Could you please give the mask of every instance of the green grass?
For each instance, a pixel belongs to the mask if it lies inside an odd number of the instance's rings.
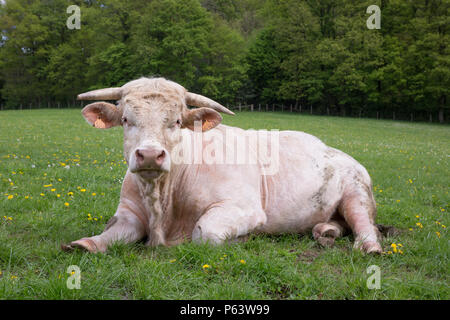
[[[118,128],[102,131],[89,127],[82,118],[79,110],[0,111],[0,298],[7,299],[295,299],[449,299],[449,193],[450,128],[446,126],[401,122],[310,116],[285,113],[240,113],[233,117],[225,117],[224,123],[244,128],[301,130],[317,136],[329,145],[349,153],[366,167],[373,178],[378,209],[377,222],[406,230],[399,236],[383,240],[383,249],[389,251],[391,243],[402,244],[402,253],[384,254],[380,256],[366,256],[352,249],[352,237],[339,238],[335,247],[328,249],[320,248],[310,235],[252,236],[248,242],[214,247],[189,243],[174,247],[149,248],[140,243],[130,245],[116,244],[105,254],[90,254],[79,251],[68,253],[60,251],[60,244],[100,233],[117,207],[122,179],[126,170],[122,155],[122,129]],[[367,269],[372,264],[381,268],[381,290],[370,290],[366,287]],[[65,286],[69,275],[66,271],[70,265],[79,265],[82,277],[80,290],[70,290]],[[205,263],[212,267],[203,270]],[[88,220],[88,214],[97,219]]]

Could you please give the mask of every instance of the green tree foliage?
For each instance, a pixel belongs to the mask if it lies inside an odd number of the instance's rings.
[[[71,1],[65,0],[7,0],[0,7],[0,103],[12,108],[58,102],[73,102],[76,94],[91,89],[121,85],[132,79],[144,76],[163,76],[178,82],[193,91],[204,94],[225,104],[250,103],[281,103],[294,105],[296,109],[303,107],[313,108],[318,113],[391,117],[410,117],[443,121],[449,114],[450,63],[449,52],[450,0],[233,0],[136,0],[132,1],[110,0]],[[81,7],[81,30],[68,30],[66,8],[73,3]],[[369,30],[365,24],[370,15],[365,11],[372,3],[381,7],[381,29]]]

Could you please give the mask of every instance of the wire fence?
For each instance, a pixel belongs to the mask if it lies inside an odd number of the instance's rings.
[[[312,105],[306,106],[280,103],[264,104],[251,104],[243,103],[229,106],[227,108],[236,112],[283,112],[303,114],[347,117],[360,118],[385,119],[416,122],[432,122],[449,123],[450,115],[450,110],[446,109],[440,112],[431,112],[423,110],[407,111],[398,110],[394,111],[390,110],[369,110],[362,108],[358,109],[352,108],[348,110],[322,106],[316,107]],[[72,100],[74,101],[51,101],[32,103],[22,103],[14,108],[10,107],[6,108],[3,104],[0,104],[0,111],[5,110],[26,110],[47,108],[54,109],[82,108],[91,102]]]

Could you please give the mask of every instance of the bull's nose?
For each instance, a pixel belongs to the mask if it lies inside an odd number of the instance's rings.
[[[160,169],[165,159],[166,155],[165,150],[158,148],[143,148],[139,149],[136,149],[135,153],[136,159],[136,166],[138,170],[147,169]]]

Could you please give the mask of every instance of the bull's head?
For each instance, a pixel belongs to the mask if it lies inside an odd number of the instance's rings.
[[[222,118],[217,111],[229,114],[235,114],[218,103],[206,97],[189,92],[180,85],[162,78],[143,78],[129,82],[121,87],[100,89],[78,95],[78,100],[118,100],[117,106],[106,102],[96,102],[88,105],[81,111],[87,122],[97,128],[105,129],[117,126],[124,126],[124,155],[131,172],[138,174],[145,180],[154,179],[164,172],[170,171],[171,163],[170,154],[173,149],[182,139],[181,128],[194,129],[194,122],[199,121],[203,131],[213,128],[221,122]],[[194,106],[200,108],[189,110],[187,105]]]

